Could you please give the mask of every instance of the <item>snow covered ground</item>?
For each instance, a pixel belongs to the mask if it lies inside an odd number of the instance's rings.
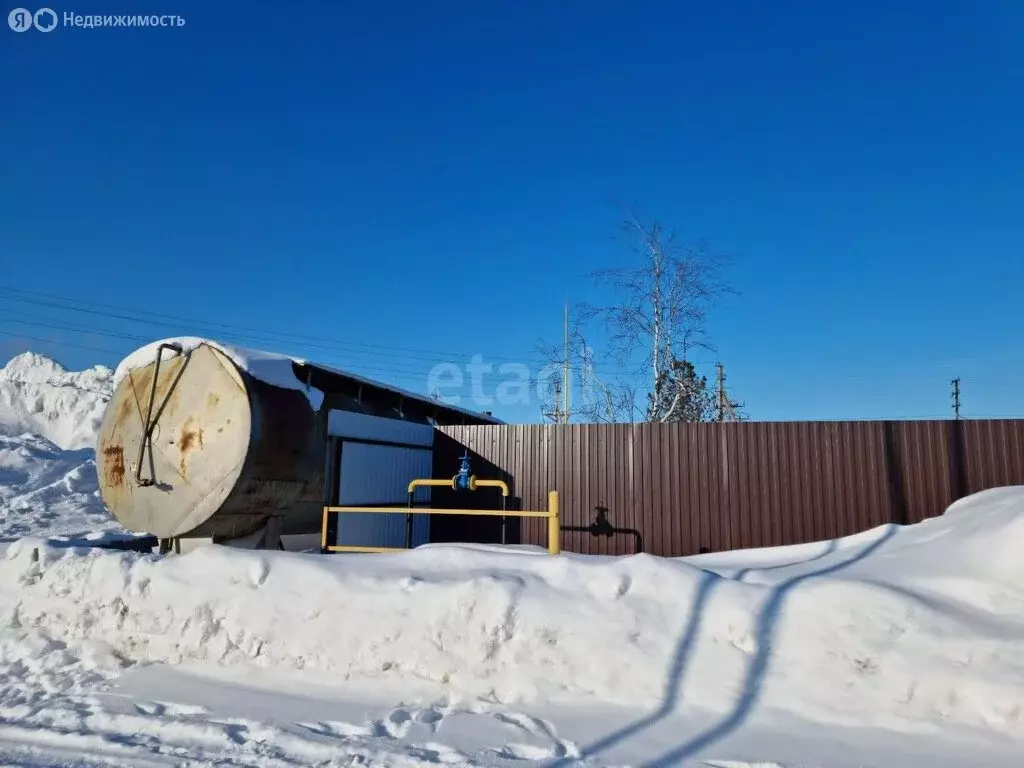
[[[649,557],[601,558],[473,546],[431,546],[395,555],[326,556],[207,548],[167,558],[82,548],[80,542],[47,540],[40,526],[0,551],[0,764],[28,766],[299,765],[374,766],[730,766],[853,768],[857,766],[1019,766],[1024,749],[1024,487],[989,491],[955,504],[945,515],[908,528],[888,526],[834,542],[670,560]],[[0,454],[0,470],[25,488],[30,476],[48,492],[23,501],[21,518],[66,528],[64,514],[89,519],[91,497],[52,481],[44,465],[65,457],[59,446],[19,453],[39,437],[17,436],[10,454]]]

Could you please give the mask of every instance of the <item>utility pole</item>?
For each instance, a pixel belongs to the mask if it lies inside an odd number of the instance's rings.
[[[552,409],[544,413],[553,423],[558,424],[563,423],[563,415],[560,407],[561,391],[561,382],[555,379],[553,383],[552,402]]]
[[[952,379],[952,392],[953,408],[955,419],[960,420],[960,378],[959,377]]]
[[[716,364],[716,380],[717,422],[723,422],[725,417],[726,403],[724,365],[720,362]]]
[[[570,372],[569,353],[569,312],[567,299],[564,310],[564,336],[563,359],[563,376],[561,381],[555,380],[553,386],[551,410],[542,414],[557,424],[568,424],[570,416],[569,401]]]
[[[564,359],[563,382],[563,409],[564,423],[569,423],[569,329],[569,312],[567,298],[566,299],[564,314]]]
[[[736,410],[739,404],[731,400],[725,385],[726,377],[723,363],[716,363],[716,418],[718,422],[723,422],[727,421],[738,422],[743,420]]]

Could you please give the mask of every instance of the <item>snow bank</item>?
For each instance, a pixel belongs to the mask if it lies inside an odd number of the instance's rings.
[[[773,586],[806,573],[817,573],[848,562],[852,554],[884,539],[868,561],[856,561],[843,566],[844,578],[909,582],[914,581],[934,586],[940,583],[951,589],[967,581],[977,580],[1019,587],[1024,583],[1024,487],[1001,487],[977,493],[952,504],[943,515],[914,526],[884,526],[838,540],[791,546],[706,554],[683,558],[686,562],[736,580]]]
[[[99,366],[80,372],[69,372],[58,363],[42,355],[29,352],[13,357],[0,372],[0,435],[13,436],[29,433],[43,436],[61,449],[70,450],[93,447],[104,409],[113,391],[113,373],[107,367]]]
[[[113,371],[101,366],[78,372],[70,372],[51,359],[34,353],[25,353],[10,360],[0,372],[0,538],[121,528],[109,517],[98,492],[93,450],[96,432],[113,388]]]
[[[303,364],[304,360],[283,355],[233,346],[198,337],[176,337],[156,341],[137,350],[124,359],[118,366],[114,374],[114,387],[130,371],[144,367],[155,362],[160,345],[168,343],[179,345],[185,352],[206,344],[224,353],[239,367],[258,379],[274,386],[301,391],[306,394],[314,410],[319,410],[323,400],[323,393],[297,380],[292,367],[293,362]],[[171,349],[164,353],[164,359],[174,354]]]
[[[10,437],[0,435],[0,540],[30,535],[36,536],[122,529],[108,514],[99,493],[93,450],[64,451],[41,436],[29,435]]]
[[[687,562],[644,556],[616,559],[489,551],[476,547],[436,546],[395,555],[337,556],[242,552],[214,546],[168,558],[48,547],[43,541],[24,540],[12,546],[0,566],[0,609],[21,625],[56,637],[103,641],[131,659],[315,670],[324,680],[435,681],[456,693],[504,703],[594,701],[652,708],[668,703],[720,711],[741,720],[754,708],[790,713],[817,722],[907,730],[934,729],[955,723],[1024,736],[1024,601],[1020,565],[1024,558],[1024,488],[984,493],[953,508],[948,516],[903,529],[889,526],[807,551],[803,561],[764,567],[765,553],[753,553],[747,568],[734,556],[730,578]]]

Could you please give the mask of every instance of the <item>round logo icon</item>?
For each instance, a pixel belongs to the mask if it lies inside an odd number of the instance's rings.
[[[32,28],[33,24],[33,16],[32,12],[24,8],[15,8],[9,12],[8,19],[9,27],[16,32],[25,32]]]
[[[35,12],[33,19],[34,24],[37,29],[42,32],[49,32],[56,28],[57,24],[57,19],[56,12],[49,8],[41,8]]]

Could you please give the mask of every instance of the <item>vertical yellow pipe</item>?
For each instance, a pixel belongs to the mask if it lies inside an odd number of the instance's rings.
[[[548,497],[549,501],[548,518],[548,537],[549,541],[548,548],[550,554],[557,555],[560,553],[560,524],[559,501],[559,494],[557,490],[550,490]]]
[[[322,522],[321,550],[326,550],[327,544],[328,516],[328,508],[326,505],[324,508]]]

